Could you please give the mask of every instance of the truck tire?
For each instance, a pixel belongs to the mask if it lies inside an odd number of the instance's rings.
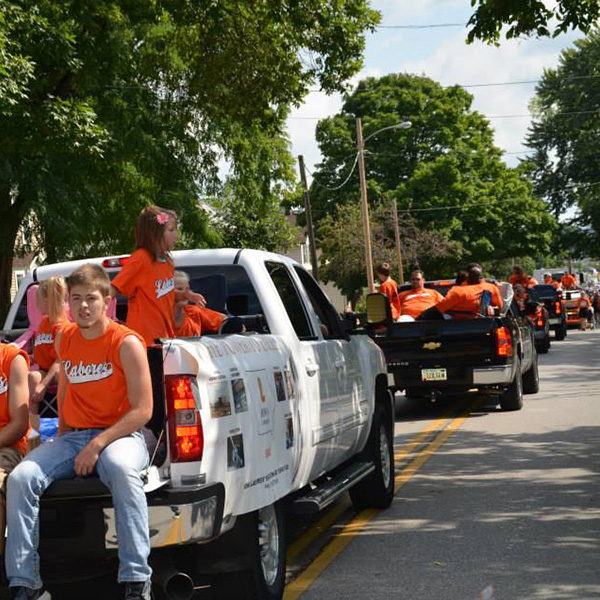
[[[283,596],[285,586],[286,564],[286,541],[283,508],[281,503],[275,503],[256,511],[256,538],[251,558],[252,564],[251,569],[255,593],[252,598],[256,600],[280,600]]]
[[[541,354],[545,354],[549,351],[551,344],[550,337],[548,334],[537,347],[537,352]]]
[[[566,338],[567,334],[567,329],[566,324],[555,330],[555,340],[560,341],[564,340]]]
[[[373,420],[366,447],[360,455],[359,459],[372,461],[375,465],[375,471],[352,487],[349,492],[352,503],[357,508],[387,508],[393,500],[395,483],[394,460],[392,426],[386,412],[381,405],[376,405]]]
[[[528,370],[524,373],[522,378],[523,388],[523,394],[535,394],[539,392],[539,372],[538,357],[537,352],[534,352],[532,364]]]
[[[506,390],[500,398],[500,406],[503,411],[513,411],[522,409],[523,405],[523,385],[520,361],[518,361],[515,377]]]
[[[250,548],[244,558],[245,570],[219,574],[214,576],[211,581],[211,597],[215,600],[282,600],[285,586],[286,558],[286,540],[284,522],[283,507],[281,503],[277,502],[245,516],[250,518],[251,525],[243,530],[250,536],[254,533],[254,539],[248,541]]]

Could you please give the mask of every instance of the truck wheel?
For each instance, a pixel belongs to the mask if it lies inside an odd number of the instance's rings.
[[[502,410],[507,411],[520,410],[523,406],[523,384],[520,363],[518,360],[515,377],[504,393],[500,398],[500,405]]]
[[[567,326],[563,326],[555,330],[555,338],[557,341],[561,341],[565,339],[567,335]]]
[[[376,405],[372,424],[365,450],[360,454],[360,459],[372,461],[375,465],[375,471],[352,487],[349,492],[352,503],[357,508],[387,508],[393,500],[395,479],[393,447],[392,426],[384,410],[380,405]]]
[[[252,558],[252,573],[256,592],[253,597],[257,600],[280,600],[284,594],[286,565],[286,545],[285,528],[282,504],[276,503],[260,509],[256,513],[256,540]]]
[[[523,386],[523,394],[535,394],[539,392],[539,379],[538,356],[536,351],[534,354],[531,367],[523,374],[522,382]]]
[[[548,353],[549,349],[550,349],[551,343],[549,335],[539,344],[537,351],[538,349],[538,353],[544,354]]]

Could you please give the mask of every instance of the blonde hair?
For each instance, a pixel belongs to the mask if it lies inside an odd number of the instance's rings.
[[[165,257],[172,265],[172,260],[169,254],[164,252],[163,243],[163,239],[165,228],[171,219],[177,220],[177,215],[174,211],[151,205],[143,209],[140,214],[137,221],[135,234],[136,238],[136,247],[146,249],[151,255],[155,261],[161,257]]]
[[[174,280],[185,280],[189,285],[190,280],[189,276],[186,272],[178,270],[174,270]]]
[[[36,293],[36,298],[43,298],[47,301],[48,309],[48,316],[51,323],[54,324],[66,319],[65,303],[67,287],[64,278],[60,276],[55,276],[41,282]]]

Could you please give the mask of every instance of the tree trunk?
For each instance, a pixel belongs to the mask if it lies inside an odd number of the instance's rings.
[[[4,192],[0,198],[0,327],[3,328],[5,320],[11,305],[11,298],[10,293],[11,289],[13,256],[16,238],[24,213],[24,199],[18,196],[15,201],[11,202],[11,194]]]

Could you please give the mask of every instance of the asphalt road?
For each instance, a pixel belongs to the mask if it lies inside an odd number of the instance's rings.
[[[487,398],[473,398],[481,404],[469,413],[449,412],[451,404],[427,409],[404,403],[396,415],[395,442],[398,455],[397,495],[389,510],[357,512],[341,501],[332,510],[333,518],[322,515],[312,523],[290,523],[295,541],[290,550],[290,580],[285,600],[383,599],[420,600],[520,600],[524,599],[589,600],[600,598],[600,332],[570,331],[566,341],[553,343],[549,354],[540,356],[541,392],[527,397],[522,411],[503,413]],[[428,427],[430,431],[422,436],[405,456],[406,445]]]

